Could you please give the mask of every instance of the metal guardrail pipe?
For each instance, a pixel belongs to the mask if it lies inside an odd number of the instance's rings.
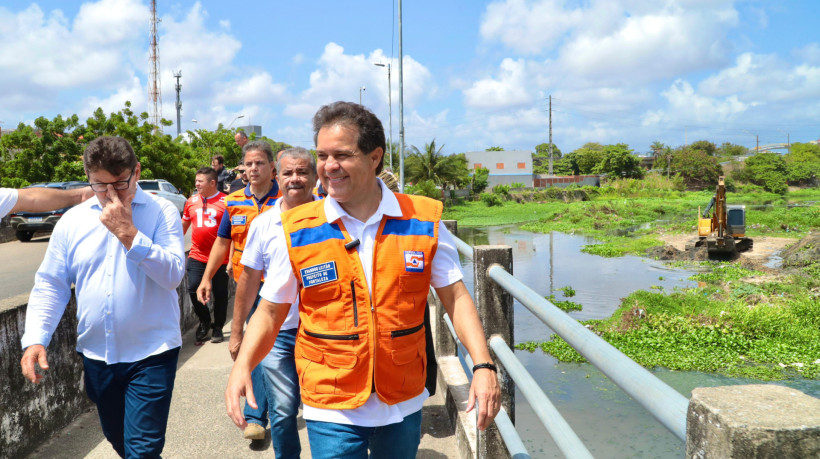
[[[507,412],[502,408],[497,415],[494,421],[508,451],[513,459],[527,459],[531,458]],[[446,323],[450,333],[456,342],[460,354],[467,365],[466,371],[473,366],[473,360],[457,336],[449,316],[444,313],[444,322]]]
[[[490,339],[490,346],[506,370],[515,382],[516,386],[530,403],[532,409],[544,425],[558,447],[565,457],[576,458],[593,458],[593,456],[536,382],[514,354],[504,340],[496,336]]]
[[[473,261],[473,247],[454,235],[454,238],[458,252]]]
[[[526,307],[629,395],[647,409],[653,416],[682,441],[686,441],[686,415],[688,407],[688,399],[653,375],[648,371],[576,321],[515,278],[499,266],[492,266],[488,271],[489,276]]]

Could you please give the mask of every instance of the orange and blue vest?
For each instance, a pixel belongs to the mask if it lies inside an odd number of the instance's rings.
[[[372,296],[354,243],[340,220],[328,223],[322,200],[312,202],[283,213],[282,220],[292,268],[300,284],[300,324],[295,347],[295,357],[303,402],[310,406],[331,409],[351,409],[363,405],[374,391],[384,403],[395,404],[420,395],[425,388],[426,358],[424,315],[431,277],[432,261],[437,249],[442,206],[440,202],[424,197],[395,194],[402,211],[402,217],[385,216],[380,222],[373,248]]]
[[[249,185],[242,189],[228,195],[225,199],[227,211],[227,217],[223,217],[223,221],[219,230],[219,237],[228,238],[228,225],[230,230],[229,235],[234,245],[234,252],[231,260],[234,280],[238,281],[244,267],[240,262],[252,220],[273,206],[277,198],[282,195],[275,180],[271,189],[266,196],[257,201],[256,197],[251,193]]]

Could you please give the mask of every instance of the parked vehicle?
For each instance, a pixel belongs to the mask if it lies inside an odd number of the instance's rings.
[[[184,206],[187,199],[183,194],[168,181],[161,179],[156,179],[154,180],[139,180],[138,183],[142,190],[146,192],[166,199],[173,203],[178,210],[180,214],[183,212]]]
[[[65,212],[73,206],[47,212],[39,212],[35,213],[25,212],[18,212],[10,215],[10,224],[15,231],[17,239],[23,242],[27,242],[31,240],[35,232],[51,232],[58,221]],[[70,181],[68,182],[58,182],[40,183],[31,185],[26,188],[57,188],[67,190],[85,187],[89,185],[87,182],[77,181]]]

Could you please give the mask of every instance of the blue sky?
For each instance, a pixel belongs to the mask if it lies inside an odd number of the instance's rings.
[[[403,2],[404,54],[404,120],[407,145],[421,146],[435,138],[446,154],[495,147],[530,150],[548,139],[547,97],[553,95],[553,135],[555,144],[566,153],[588,142],[623,143],[642,153],[656,140],[672,146],[703,139],[753,147],[758,136],[761,143],[803,142],[820,138],[820,47],[816,32],[820,1],[645,0],[568,0],[440,1],[418,0]],[[363,85],[362,101],[388,125],[388,83],[386,70],[372,64],[392,62],[393,138],[399,140],[397,1],[199,1],[158,1],[163,117],[175,120],[173,71],[182,69],[182,129],[213,128],[219,123],[260,124],[266,136],[295,145],[312,147],[311,116],[320,105],[336,100],[357,101]],[[129,99],[138,111],[147,110],[149,2],[141,0],[105,0],[81,2],[4,0],[0,10],[0,127],[7,129],[40,116],[77,113],[84,120],[100,105],[106,112],[117,111]]]

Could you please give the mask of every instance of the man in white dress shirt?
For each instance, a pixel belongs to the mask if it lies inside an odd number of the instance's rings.
[[[83,163],[95,197],[69,210],[56,225],[43,261],[35,276],[35,284],[28,303],[22,346],[25,350],[21,363],[23,375],[34,384],[38,383],[49,368],[46,349],[71,296],[71,285],[75,284],[78,324],[77,350],[83,357],[85,391],[97,407],[104,435],[121,457],[159,458],[164,445],[165,433],[181,340],[179,303],[176,289],[185,274],[184,240],[178,210],[168,201],[153,197],[139,189],[140,166],[132,148],[125,139],[118,137],[101,137],[90,142],[84,153]]]

